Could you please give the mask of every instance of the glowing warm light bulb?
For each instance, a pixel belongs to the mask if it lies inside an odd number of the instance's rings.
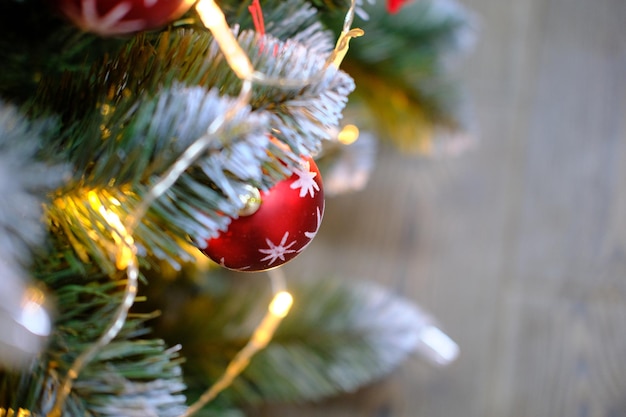
[[[350,124],[347,125],[342,128],[337,137],[338,141],[345,145],[349,145],[353,143],[358,139],[359,135],[359,130],[357,126]]]
[[[277,317],[282,318],[286,317],[293,303],[293,297],[289,292],[285,291],[279,291],[273,298],[268,308],[271,314]]]
[[[22,302],[22,309],[16,319],[19,323],[32,333],[39,336],[49,336],[52,326],[50,317],[44,306],[45,300],[45,296],[43,292],[37,288],[31,286],[25,293]]]
[[[134,244],[134,240],[127,230],[123,223],[117,214],[105,207],[97,193],[93,190],[90,190],[87,195],[90,204],[92,208],[100,213],[106,221],[115,231],[112,235],[114,241],[119,250],[116,256],[116,267],[121,270],[126,269],[130,263],[134,261],[134,254],[133,250]],[[112,205],[119,205],[119,201],[112,197]]]
[[[99,210],[99,209],[102,205],[97,193],[93,190],[90,190],[87,194],[88,200],[92,208],[96,209],[94,210]]]

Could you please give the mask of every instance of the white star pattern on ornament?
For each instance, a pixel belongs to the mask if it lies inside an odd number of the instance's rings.
[[[132,7],[132,2],[121,2],[104,15],[100,16],[97,9],[96,0],[82,0],[80,10],[68,4],[64,9],[66,13],[81,29],[100,34],[106,35],[128,33],[138,31],[144,28],[145,22],[139,19],[122,21]]]
[[[285,245],[289,236],[289,232],[285,232],[283,236],[279,245],[275,245],[273,242],[266,238],[266,242],[270,248],[266,249],[259,249],[259,252],[268,255],[259,261],[265,261],[269,260],[268,265],[272,265],[276,260],[280,259],[281,261],[285,261],[285,254],[292,253],[296,250],[288,249],[296,243],[295,240],[290,243],[286,246]]]
[[[316,235],[318,231],[321,224],[322,217],[321,215],[321,211],[319,207],[316,208],[317,212],[317,223],[314,231],[310,232],[304,232],[304,234],[308,239],[309,237],[309,242],[296,252],[300,253],[310,244],[312,240]]]
[[[315,236],[320,227],[322,218],[321,213],[321,211],[319,205],[316,209],[317,217],[317,221],[315,229],[313,232],[305,232],[304,235],[310,239],[313,239]]]
[[[309,161],[304,161],[301,165],[301,169],[295,168],[294,172],[299,178],[289,185],[291,189],[300,189],[299,193],[299,197],[304,197],[308,193],[310,197],[314,197],[316,191],[320,190],[319,186],[314,179],[318,173],[310,171],[310,165]]]

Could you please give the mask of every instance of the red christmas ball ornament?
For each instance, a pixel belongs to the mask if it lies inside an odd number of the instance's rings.
[[[314,237],[319,229],[324,210],[324,192],[320,173],[314,161],[310,158],[305,158],[291,177],[278,183],[268,191],[259,193],[259,203],[254,212],[248,215],[244,213],[232,221],[227,230],[217,237],[207,241],[207,247],[201,251],[219,264],[229,269],[247,272],[265,271],[283,265],[301,253]]]
[[[395,14],[399,12],[399,11],[402,7],[403,6],[411,0],[387,0],[386,7],[387,5],[387,12],[390,14]]]
[[[126,34],[159,28],[181,16],[190,9],[196,0],[49,0],[50,3],[77,26],[83,30],[105,36]]]

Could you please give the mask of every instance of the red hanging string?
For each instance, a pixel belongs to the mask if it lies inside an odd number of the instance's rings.
[[[254,27],[257,32],[261,35],[265,35],[265,28],[263,14],[260,2],[259,0],[252,0],[252,2],[248,9],[252,17]],[[274,48],[273,54],[275,57],[278,53],[278,45],[276,44]],[[260,45],[260,52],[263,52],[264,48],[264,44],[262,42]]]
[[[256,31],[261,35],[265,35],[265,29],[263,15],[261,6],[259,0],[252,0],[252,2],[248,9],[252,17],[254,26]]]

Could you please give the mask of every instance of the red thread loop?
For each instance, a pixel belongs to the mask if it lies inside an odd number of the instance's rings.
[[[261,35],[265,35],[265,28],[264,23],[263,14],[259,0],[252,0],[252,4],[247,7],[252,17],[254,26],[256,31]]]
[[[255,29],[261,36],[265,35],[265,28],[263,14],[260,2],[259,0],[252,0],[252,2],[248,9],[252,17]],[[276,57],[278,54],[278,44],[275,44],[273,55]],[[262,53],[264,50],[264,45],[261,41],[259,48]]]

